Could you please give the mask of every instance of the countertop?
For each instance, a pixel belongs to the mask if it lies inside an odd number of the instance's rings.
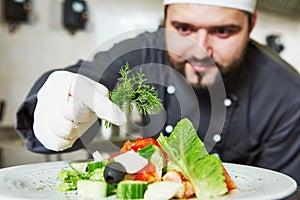
[[[289,197],[285,199],[287,200],[300,200],[300,186],[298,186],[296,192]]]

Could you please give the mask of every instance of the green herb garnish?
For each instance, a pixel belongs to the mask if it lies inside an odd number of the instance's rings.
[[[140,114],[145,115],[150,114],[148,115],[158,114],[161,110],[163,106],[161,101],[158,97],[158,93],[153,85],[152,86],[145,84],[146,80],[147,80],[141,70],[138,72],[130,75],[131,71],[127,62],[125,65],[121,67],[120,71],[121,77],[117,80],[121,82],[119,82],[116,87],[113,91],[109,93],[109,97],[113,103],[114,103],[120,108],[125,111],[131,112],[133,108],[133,104],[135,104]],[[105,126],[106,128],[110,126],[110,123],[106,121]]]

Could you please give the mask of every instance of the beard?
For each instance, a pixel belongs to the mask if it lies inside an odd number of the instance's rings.
[[[236,71],[238,70],[245,56],[246,52],[246,47],[245,47],[239,57],[238,57],[232,61],[229,65],[225,66],[222,64],[216,61],[215,62],[215,63],[221,74],[221,75],[224,79],[231,75]]]
[[[171,55],[169,52],[168,57],[170,62],[173,68],[174,68],[185,77],[190,84],[194,89],[207,89],[207,87],[216,83],[218,79],[218,75],[220,78],[224,80],[228,77],[235,73],[239,68],[245,56],[246,51],[246,47],[245,47],[239,56],[233,60],[229,64],[225,65],[220,62],[216,61],[209,57],[206,57],[200,60],[192,56],[187,59],[182,59],[184,58],[177,56],[179,55]],[[190,71],[187,66],[188,66],[190,62],[195,62],[212,64],[211,69],[206,72],[202,73],[200,72],[196,73],[194,72],[190,72]]]

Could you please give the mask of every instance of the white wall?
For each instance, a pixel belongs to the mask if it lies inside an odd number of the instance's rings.
[[[284,44],[285,48],[279,55],[283,58],[293,66],[300,72],[300,18],[293,18],[280,15],[277,15],[273,13],[262,11],[258,11],[258,20],[255,28],[252,34],[252,38],[263,44],[267,44],[265,39],[267,35],[274,34],[281,36],[281,42]]]
[[[49,69],[66,66],[74,63],[80,58],[85,59],[93,53],[94,49],[110,38],[120,33],[137,28],[142,28],[157,27],[163,16],[163,11],[162,0],[87,0],[90,11],[90,21],[88,25],[87,30],[79,32],[74,35],[70,35],[61,25],[61,10],[62,0],[33,0],[33,16],[30,24],[20,26],[15,33],[9,33],[7,26],[3,21],[0,21],[0,99],[4,99],[7,103],[7,107],[4,118],[0,126],[10,126],[14,124],[16,110],[25,97],[28,91],[38,76]],[[285,58],[294,66],[300,70],[298,52],[300,52],[300,43],[299,39],[300,31],[300,23],[299,19],[291,19],[265,13],[260,13],[257,26],[252,35],[252,37],[263,43],[266,35],[273,33],[278,33],[282,35],[282,40],[286,47],[284,51],[281,55]],[[0,12],[2,12],[1,5],[0,6]]]

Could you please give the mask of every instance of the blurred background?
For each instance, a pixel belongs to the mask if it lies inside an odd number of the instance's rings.
[[[85,59],[90,58],[96,48],[104,42],[121,33],[136,29],[151,29],[159,26],[163,18],[163,7],[162,0],[90,0],[86,1],[80,0],[0,0],[0,112],[0,167],[4,167],[21,164],[58,160],[86,159],[91,155],[85,150],[57,155],[41,155],[27,151],[24,146],[24,141],[20,140],[14,129],[16,111],[36,79],[47,70],[65,67],[75,63],[79,59]],[[258,11],[259,9],[258,22],[251,37],[261,43],[267,45],[293,66],[296,70],[300,71],[300,0],[259,0]],[[102,47],[102,50],[108,49],[110,45]]]

